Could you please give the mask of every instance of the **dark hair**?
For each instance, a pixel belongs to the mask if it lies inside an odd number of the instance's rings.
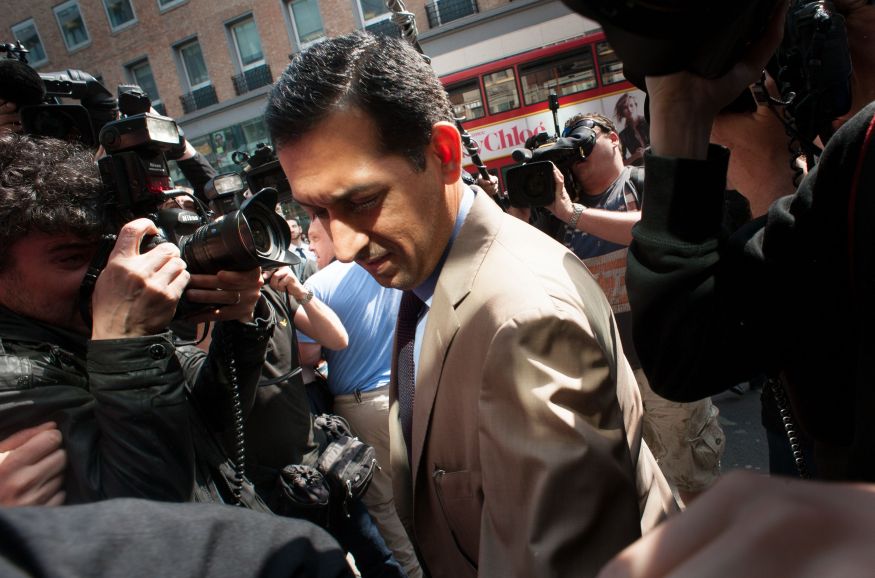
[[[8,266],[9,250],[17,240],[34,230],[46,233],[70,233],[86,238],[96,237],[101,231],[100,204],[103,188],[97,167],[90,152],[83,148],[61,140],[6,133],[0,135],[0,254],[0,270]]]
[[[332,113],[354,107],[368,114],[377,126],[379,142],[384,152],[404,155],[419,171],[425,168],[424,147],[430,142],[433,125],[440,121],[453,121],[452,110],[445,90],[425,58],[401,40],[380,35],[357,32],[348,35],[328,39],[313,46],[296,56],[272,88],[266,111],[265,119],[272,138],[278,147],[302,138]]]
[[[614,123],[608,118],[598,113],[578,113],[566,121],[565,126],[566,129],[570,128],[583,119],[592,119],[599,125],[608,128],[610,132],[617,132]]]

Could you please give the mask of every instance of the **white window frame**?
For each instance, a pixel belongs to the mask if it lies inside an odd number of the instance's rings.
[[[68,0],[52,8],[63,41],[69,53],[89,45],[92,42],[91,37],[87,27],[87,23],[82,12],[81,7],[78,0]],[[75,5],[79,13],[87,39],[81,43],[71,46],[67,44],[67,37],[64,32],[62,24],[59,18],[59,12],[73,5]]]
[[[295,16],[292,8],[293,0],[286,1],[286,7],[291,24],[296,44],[299,50],[303,50],[322,41],[327,38],[324,26],[324,20],[321,14],[321,6],[317,0],[317,7],[322,25],[322,35],[316,39],[304,42],[302,41],[298,32]]]
[[[104,8],[110,28],[113,33],[123,30],[137,23],[138,19],[132,0],[127,0],[130,6],[132,14],[132,19],[114,28],[107,4],[107,0],[102,0],[101,2]]]
[[[391,18],[392,11],[387,8],[387,12],[375,17],[366,20],[364,16],[364,12],[361,4],[361,0],[355,0],[358,11],[359,16],[362,23],[363,29],[366,29],[367,27],[387,19]]]
[[[172,9],[178,6],[187,2],[189,0],[175,0],[162,5],[161,0],[155,0],[158,6],[159,12],[163,13],[164,12]]]
[[[45,56],[42,60],[38,61],[29,59],[28,64],[33,67],[37,67],[48,62],[48,54],[45,43],[43,41],[33,18],[29,18],[12,26],[11,29],[14,39],[18,41],[16,33],[18,31],[28,27],[32,27],[39,41]]]
[[[193,44],[199,44],[199,40],[195,38],[192,40],[184,42],[176,46],[176,50],[185,76],[185,81],[189,88],[189,92],[193,93],[197,90],[204,88],[212,84],[209,73],[207,69],[207,81],[192,86],[190,75],[187,69],[185,58],[182,53],[183,49]],[[201,54],[203,59],[203,52],[201,48]],[[206,63],[204,59],[204,63],[206,67]]]
[[[238,65],[242,73],[264,65],[266,62],[263,43],[262,45],[260,35],[258,32],[258,27],[253,15],[249,14],[228,24],[228,30],[232,38]],[[258,35],[261,48],[262,58],[259,60],[244,66],[236,33],[234,29],[239,26],[251,21],[255,26],[256,34]]]
[[[142,87],[139,83],[134,71],[135,68],[145,65],[149,67],[149,70],[157,89],[157,82],[155,79],[154,72],[151,67],[151,63],[147,57],[128,64],[125,67],[126,74],[130,81],[135,84]],[[163,104],[163,101],[160,96],[156,100],[152,101],[152,106],[156,107]]]

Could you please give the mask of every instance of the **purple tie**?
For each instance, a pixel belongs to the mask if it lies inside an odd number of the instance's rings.
[[[404,291],[400,304],[397,329],[397,345],[398,349],[397,374],[397,391],[400,407],[400,419],[409,459],[411,456],[412,417],[415,393],[415,374],[414,347],[416,327],[418,319],[423,303],[412,291]]]

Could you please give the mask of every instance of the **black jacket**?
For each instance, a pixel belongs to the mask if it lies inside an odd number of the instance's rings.
[[[191,346],[175,347],[171,333],[126,339],[91,341],[69,332],[55,329],[0,308],[0,436],[5,437],[23,428],[54,420],[59,424],[68,456],[68,468],[64,479],[68,503],[80,503],[115,497],[135,497],[171,501],[187,501],[193,497],[196,459],[192,430],[193,403],[197,404],[206,424],[214,431],[226,431],[230,409],[224,351],[219,351],[223,332],[230,332],[245,408],[250,408],[272,323],[266,318],[250,326],[234,322],[218,324],[210,357]]]
[[[875,173],[875,145],[873,141],[875,102],[847,122],[830,140],[816,168],[807,176],[795,194],[775,201],[766,218],[757,219],[729,236],[721,228],[728,150],[714,146],[707,161],[682,160],[646,155],[647,195],[641,221],[633,230],[626,281],[633,314],[636,349],[655,392],[678,401],[700,399],[764,372],[783,374],[799,427],[814,441],[818,475],[828,478],[875,480],[875,421],[870,417],[875,408],[875,291]]]

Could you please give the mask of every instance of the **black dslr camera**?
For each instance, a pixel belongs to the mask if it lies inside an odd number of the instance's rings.
[[[565,137],[551,137],[546,133],[538,133],[526,141],[525,148],[513,150],[512,159],[523,164],[508,170],[506,176],[508,198],[511,205],[519,208],[548,206],[555,201],[555,182],[553,174],[553,164],[561,171],[567,183],[573,182],[572,166],[577,162],[586,160],[592,152],[597,136],[591,127],[581,126],[577,123]]]
[[[147,240],[145,250],[164,240],[176,244],[191,273],[215,273],[221,270],[246,270],[259,266],[268,268],[297,263],[297,258],[286,250],[291,236],[288,226],[276,212],[277,194],[272,188],[263,190],[215,221],[193,196],[186,192],[171,187],[166,155],[175,155],[184,144],[178,127],[172,119],[147,112],[140,112],[108,124],[100,131],[100,142],[108,153],[98,161],[101,177],[107,189],[107,222],[115,231],[124,223],[139,217],[147,217],[155,221],[161,237]],[[167,201],[177,197],[188,197],[194,204],[195,211],[167,205]]]

